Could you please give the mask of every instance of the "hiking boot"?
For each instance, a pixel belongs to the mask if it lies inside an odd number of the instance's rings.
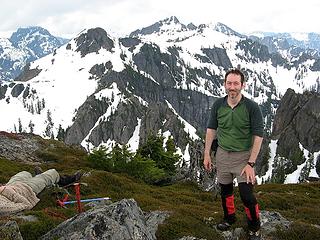
[[[66,186],[68,185],[79,181],[82,175],[83,174],[79,171],[78,171],[73,175],[64,175],[60,176],[60,179],[58,183],[57,184],[62,187]]]
[[[262,239],[261,236],[260,230],[254,231],[249,230],[249,234],[248,232],[249,238],[247,239],[252,240],[260,240]]]
[[[217,224],[217,229],[221,231],[226,231],[230,229],[231,228],[231,224],[226,221],[223,221]]]
[[[40,175],[39,174],[43,173],[43,171],[40,166],[35,166],[34,170],[34,174],[36,175]]]

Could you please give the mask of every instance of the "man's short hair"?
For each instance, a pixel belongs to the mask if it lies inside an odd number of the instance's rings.
[[[238,69],[231,69],[227,71],[225,75],[224,82],[226,82],[227,77],[229,74],[233,74],[237,75],[241,77],[241,83],[242,85],[245,81],[245,78],[243,72]]]

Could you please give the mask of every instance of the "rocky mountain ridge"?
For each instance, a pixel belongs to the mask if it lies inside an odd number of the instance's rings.
[[[224,96],[223,85],[223,77],[226,70],[232,67],[242,68],[247,78],[247,85],[244,95],[259,102],[265,117],[266,133],[271,132],[271,125],[282,94],[290,83],[298,92],[319,86],[319,73],[315,68],[315,63],[301,57],[295,63],[277,53],[270,52],[267,46],[241,35],[221,24],[192,26],[181,24],[176,18],[172,17],[133,33],[128,37],[118,39],[109,35],[106,31],[100,28],[86,30],[51,54],[34,62],[19,76],[18,81],[0,86],[0,106],[8,112],[14,106],[19,106],[20,115],[15,112],[8,114],[6,123],[1,125],[6,131],[31,131],[46,137],[63,137],[64,141],[70,144],[80,144],[90,151],[101,144],[111,148],[115,143],[129,144],[133,152],[136,145],[144,142],[149,134],[160,134],[173,137],[184,160],[178,165],[183,167],[186,177],[202,182],[205,177],[202,167],[203,137],[210,107],[216,97]],[[268,159],[262,163],[268,167]],[[267,170],[260,172],[263,176]]]
[[[296,46],[297,48],[308,49],[313,49],[318,51],[319,53],[320,49],[320,34],[318,33],[310,32],[312,33],[283,33],[261,32],[257,32],[255,33],[249,34],[250,37],[257,38],[261,39],[262,41],[271,40],[276,40],[279,44],[280,42],[279,47],[283,47]]]

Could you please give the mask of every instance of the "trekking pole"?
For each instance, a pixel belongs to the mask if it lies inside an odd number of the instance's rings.
[[[101,197],[103,198],[99,198],[85,199],[81,199],[80,202],[87,202],[100,201],[107,200],[111,200],[111,198],[107,197]],[[63,202],[64,205],[69,204],[77,203],[77,200],[72,200],[74,201],[67,201]]]

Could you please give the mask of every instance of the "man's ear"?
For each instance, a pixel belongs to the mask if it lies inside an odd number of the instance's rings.
[[[242,87],[240,88],[244,89],[246,86],[246,82],[243,82]]]

